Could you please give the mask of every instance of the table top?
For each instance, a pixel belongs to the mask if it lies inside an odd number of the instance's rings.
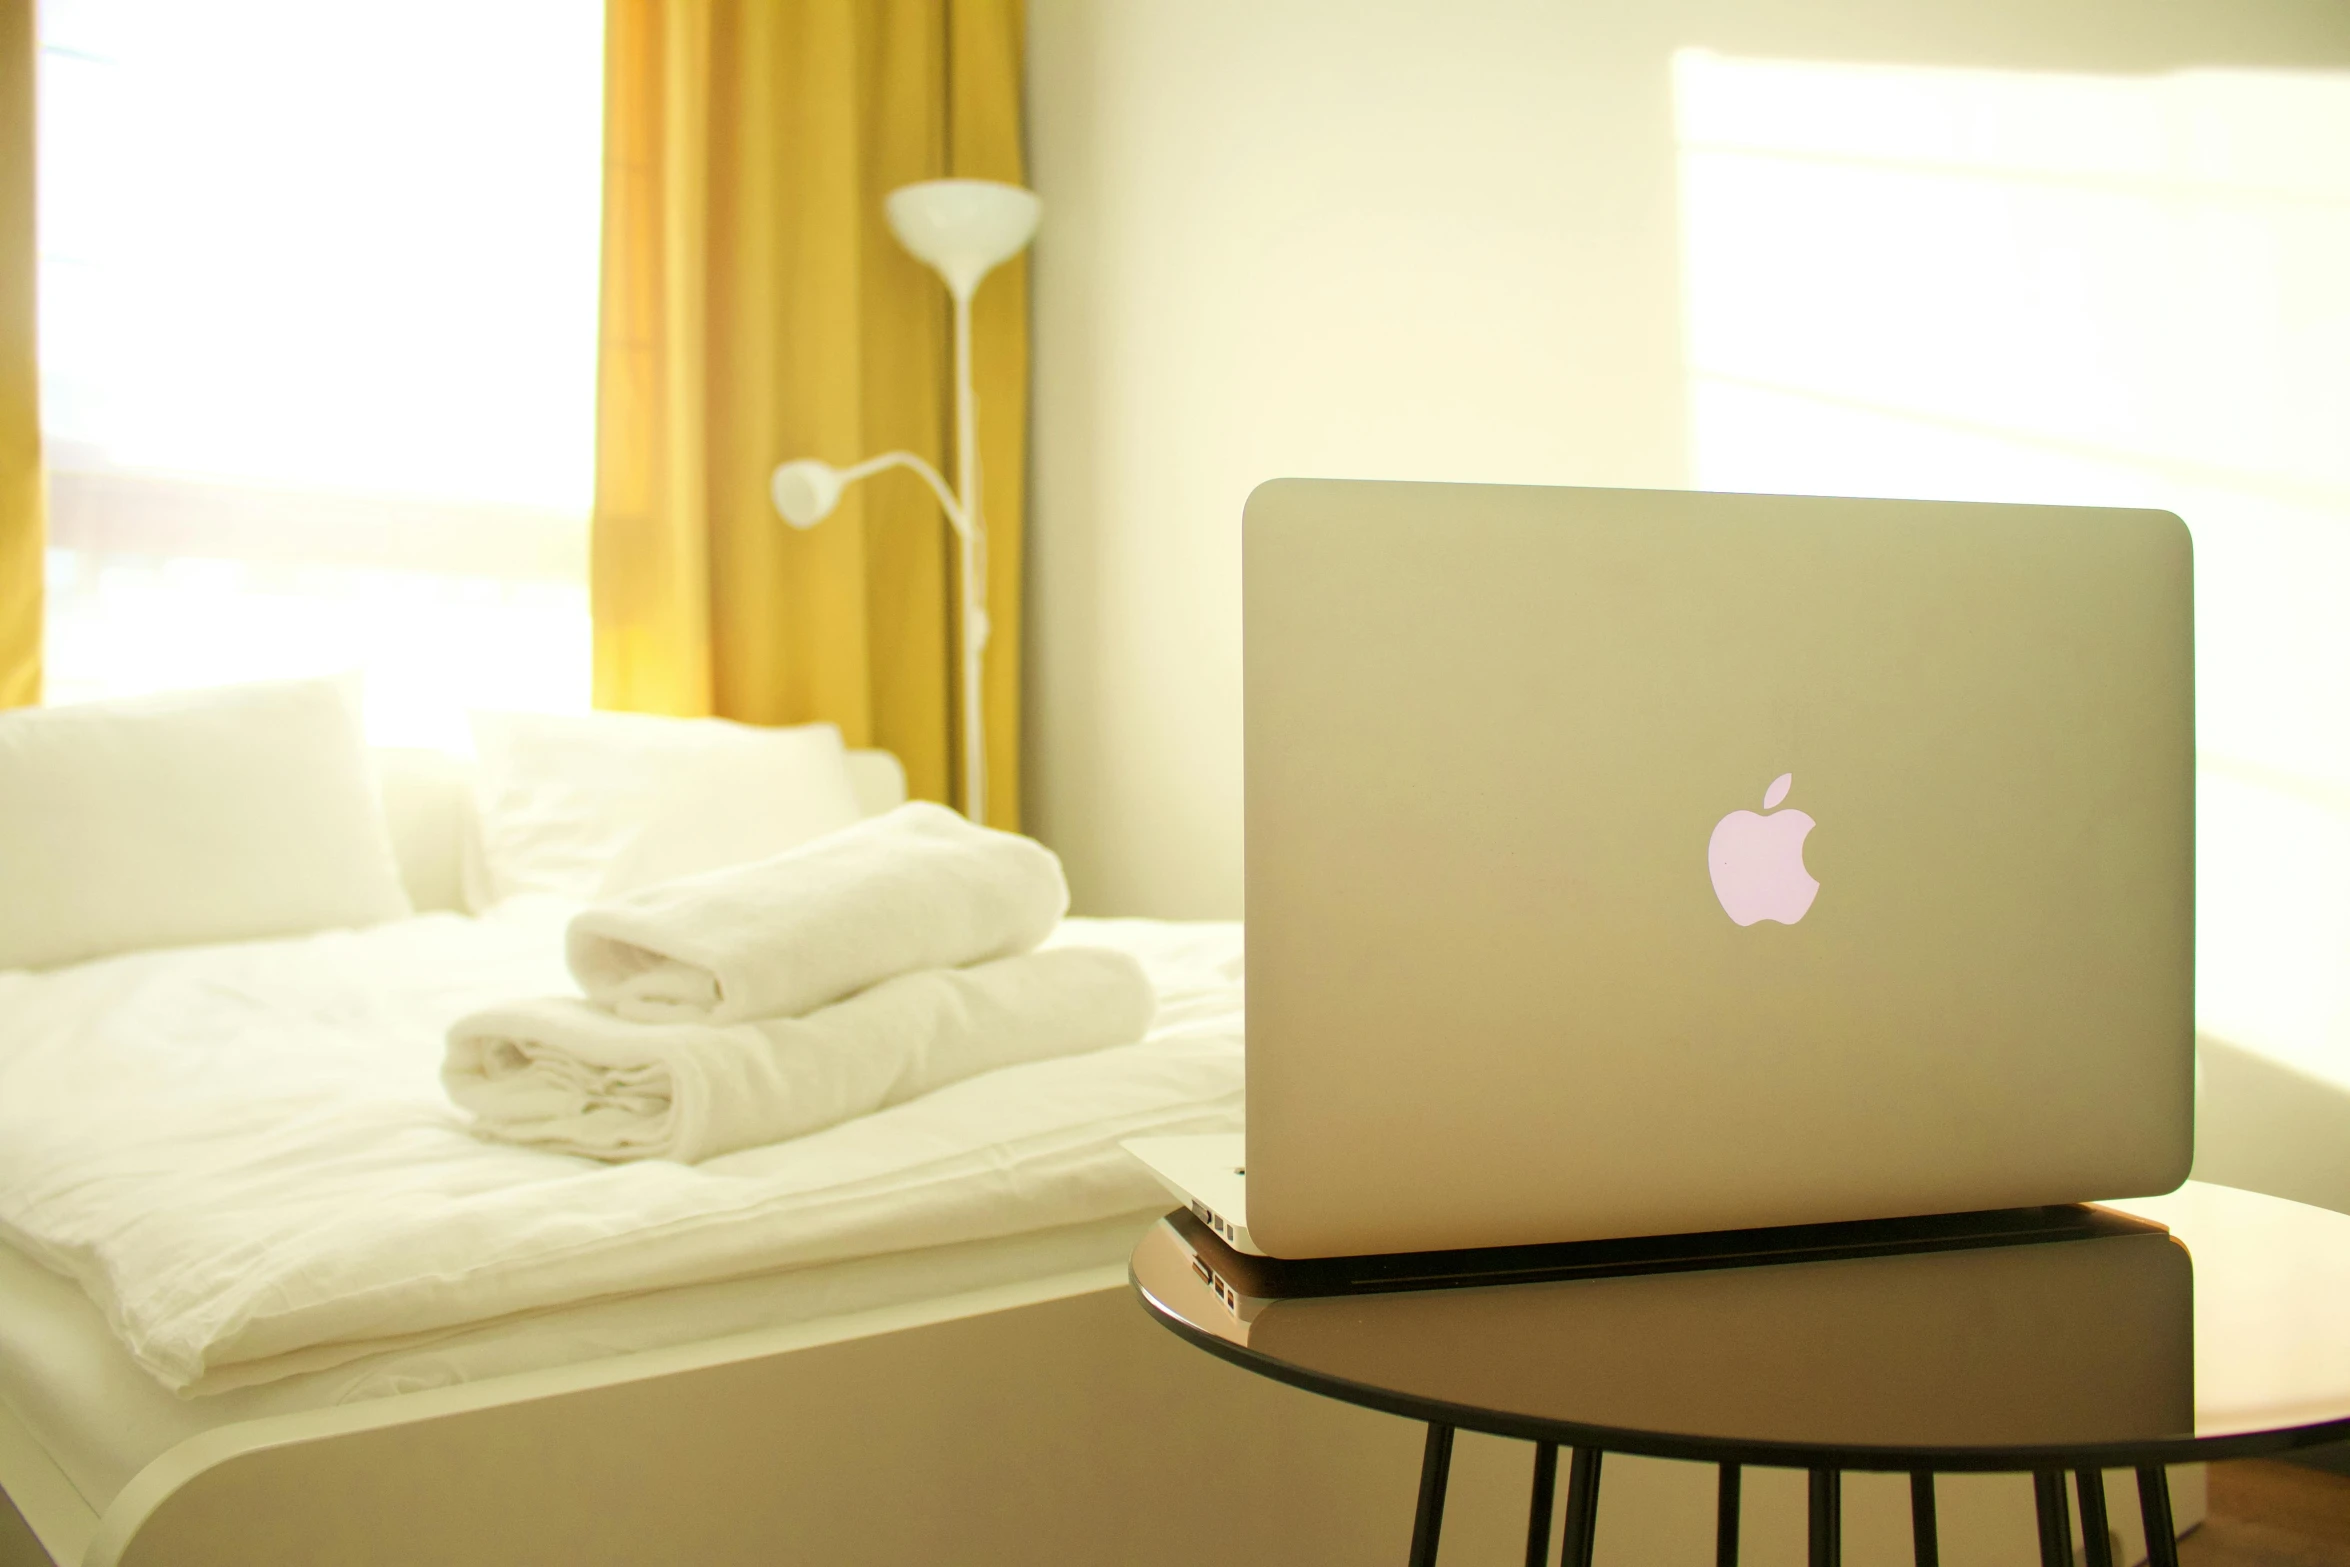
[[[1512,1436],[1703,1461],[1872,1469],[1978,1470],[2127,1465],[2244,1456],[2350,1438],[2350,1216],[2230,1188],[2193,1183],[2169,1197],[2103,1205],[2067,1238],[1894,1249],[1789,1263],[1745,1249],[1728,1265],[1688,1256],[1533,1282],[1337,1293],[1283,1293],[1262,1262],[1240,1257],[1184,1211],[1155,1224],[1133,1252],[1129,1276],[1148,1311],[1191,1343],[1275,1379],[1401,1415]]]

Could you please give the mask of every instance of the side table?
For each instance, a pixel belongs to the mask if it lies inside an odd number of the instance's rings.
[[[1131,1255],[1130,1280],[1148,1312],[1185,1341],[1261,1375],[1427,1424],[1410,1563],[1433,1567],[1455,1432],[1467,1428],[1534,1443],[1527,1563],[1547,1560],[1561,1447],[1570,1451],[1560,1567],[1590,1567],[1605,1454],[1639,1454],[1717,1464],[1717,1563],[1736,1563],[1742,1468],[1753,1464],[1808,1470],[1810,1562],[1828,1567],[1841,1561],[1841,1475],[1852,1470],[1909,1474],[1916,1563],[1938,1567],[1934,1474],[2027,1470],[2034,1476],[2042,1567],[2072,1567],[2071,1496],[2078,1495],[2087,1567],[2111,1567],[2103,1470],[2134,1469],[2153,1567],[2176,1567],[2165,1465],[2275,1453],[2350,1437],[2350,1216],[2193,1182],[2168,1198],[2001,1216],[1542,1248],[1511,1254],[1525,1282],[1492,1283],[1457,1253],[1450,1266],[1368,1258],[1355,1270],[1241,1257],[1184,1210],[1154,1225]]]

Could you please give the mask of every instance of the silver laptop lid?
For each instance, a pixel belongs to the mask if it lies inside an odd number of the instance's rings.
[[[2192,572],[2187,530],[2169,513],[1687,493],[1277,480],[1254,492],[1245,519],[1249,1223],[1266,1252],[1297,1256],[1561,1240],[2057,1202],[2166,1191],[2183,1178],[2192,1152]]]

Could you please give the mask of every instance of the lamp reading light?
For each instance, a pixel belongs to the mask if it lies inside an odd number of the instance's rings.
[[[960,662],[964,767],[964,815],[977,824],[985,820],[985,750],[981,677],[988,634],[986,537],[981,508],[971,350],[970,301],[987,274],[1027,246],[1037,227],[1042,204],[1031,191],[994,181],[951,179],[912,184],[890,193],[884,207],[893,231],[908,251],[934,268],[946,283],[953,302],[955,355],[957,483],[952,491],[935,468],[916,454],[893,450],[841,470],[814,459],[796,459],[773,470],[770,496],[779,515],[794,528],[811,529],[832,513],[847,485],[891,467],[910,468],[930,486],[958,539],[963,635]]]

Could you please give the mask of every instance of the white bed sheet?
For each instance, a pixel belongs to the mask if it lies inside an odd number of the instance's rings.
[[[82,1288],[0,1245],[0,1399],[58,1466],[94,1513],[102,1513],[144,1467],[194,1435],[243,1421],[376,1399],[906,1304],[1122,1262],[1162,1205],[1089,1224],[598,1301],[460,1329],[425,1344],[378,1352],[334,1367],[205,1397],[181,1398],[166,1389],[132,1359]]]
[[[658,1161],[617,1167],[473,1138],[437,1083],[443,1032],[454,1017],[497,998],[568,991],[558,936],[571,906],[519,899],[480,921],[433,914],[361,932],[134,955],[47,974],[0,974],[0,1239],[83,1287],[136,1362],[166,1386],[194,1395],[265,1383],[421,1343],[470,1325],[601,1299],[1088,1224],[1141,1210],[1157,1199],[1155,1183],[1117,1144],[1135,1134],[1236,1129],[1242,1122],[1241,939],[1238,925],[1073,920],[1054,940],[1106,943],[1136,954],[1160,991],[1160,1017],[1138,1045],[1005,1069],[805,1138],[687,1167]]]

